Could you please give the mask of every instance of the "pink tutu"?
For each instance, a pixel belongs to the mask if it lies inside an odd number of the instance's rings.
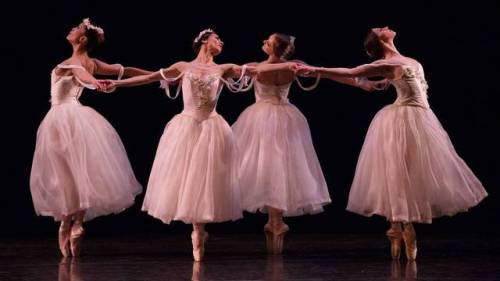
[[[480,182],[456,152],[447,134],[434,114],[430,109],[414,106],[389,105],[380,111],[375,117],[368,131],[358,162],[354,179],[349,196],[347,210],[366,216],[377,214],[385,217],[390,221],[396,221],[430,223],[433,218],[445,215],[451,216],[459,212],[466,211],[480,202],[487,194]]]
[[[252,212],[260,211],[267,212],[266,208],[271,207],[281,210],[285,216],[293,216],[323,212],[323,206],[331,202],[327,186],[312,141],[309,127],[306,119],[296,107],[288,102],[287,96],[290,85],[277,86],[265,85],[255,80],[255,87],[257,102],[246,109],[232,127],[235,135],[239,152],[239,176],[242,195],[242,204],[245,210]]]
[[[89,220],[95,217],[120,212],[133,204],[135,196],[143,189],[136,179],[129,163],[125,149],[118,135],[112,126],[99,114],[91,108],[71,103],[65,103],[51,108],[38,129],[36,147],[32,167],[30,182],[32,196],[35,209],[38,215],[52,216],[59,221],[62,217],[80,210],[86,210],[85,220]]]

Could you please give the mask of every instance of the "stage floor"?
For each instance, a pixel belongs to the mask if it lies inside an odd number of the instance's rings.
[[[264,252],[264,235],[250,234],[225,234],[211,233],[204,263],[192,262],[190,238],[186,235],[172,235],[166,234],[93,237],[88,234],[84,241],[84,251],[81,258],[62,259],[58,250],[56,237],[50,238],[8,238],[0,239],[0,280],[35,280],[40,281],[51,280],[91,281],[172,280],[366,280],[370,281],[387,280],[500,280],[500,239],[493,235],[474,235],[468,234],[446,235],[420,235],[418,240],[419,254],[417,262],[408,264],[403,255],[399,262],[392,262],[389,256],[389,243],[384,235],[363,234],[301,234],[291,233],[286,237],[285,252],[282,256],[269,256]]]

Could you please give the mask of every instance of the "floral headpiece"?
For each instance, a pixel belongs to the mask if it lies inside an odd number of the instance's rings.
[[[100,35],[104,35],[104,30],[101,28],[92,24],[89,19],[90,18],[85,18],[83,21],[83,23],[89,31],[90,30],[94,30]]]
[[[198,43],[205,34],[209,33],[213,33],[215,32],[211,29],[210,28],[206,29],[200,32],[196,38],[194,39],[194,43]]]

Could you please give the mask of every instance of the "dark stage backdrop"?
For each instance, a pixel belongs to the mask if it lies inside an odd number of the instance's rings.
[[[193,38],[204,28],[213,27],[225,43],[223,52],[216,60],[220,63],[230,62],[239,64],[266,59],[261,49],[262,40],[277,31],[296,36],[296,58],[314,65],[329,66],[353,66],[370,61],[363,52],[362,42],[369,28],[387,25],[397,31],[396,43],[401,53],[415,58],[423,64],[430,87],[429,100],[432,108],[449,134],[458,152],[484,184],[490,195],[478,207],[454,217],[437,219],[432,226],[424,225],[418,227],[423,233],[498,232],[500,155],[498,131],[500,127],[499,96],[500,7],[498,3],[475,1],[442,4],[420,1],[378,1],[366,4],[361,1],[351,4],[340,3],[348,1],[284,1],[280,3],[244,1],[101,1],[45,1],[42,5],[18,1],[2,8],[2,90],[2,179],[0,213],[2,236],[29,235],[55,235],[58,226],[49,218],[35,216],[29,188],[29,178],[37,128],[49,108],[50,74],[53,67],[72,54],[64,36],[86,16],[105,29],[107,41],[92,54],[107,62],[156,70],[180,60],[190,60],[195,58],[190,46]],[[303,92],[294,84],[289,98],[306,116],[310,125],[315,147],[329,186],[333,202],[322,214],[287,219],[292,230],[299,232],[381,232],[387,227],[383,218],[366,218],[344,211],[358,156],[368,127],[376,112],[396,98],[394,89],[378,93],[368,93],[323,79],[315,92]],[[80,101],[101,113],[116,129],[122,138],[138,180],[146,186],[158,142],[166,123],[182,109],[182,100],[169,100],[156,84],[119,90],[111,94],[101,94],[86,90]],[[88,224],[89,232],[98,235],[116,235],[121,233],[182,232],[188,228],[179,222],[168,226],[140,212],[143,194],[137,198],[135,206],[121,214],[98,218]],[[224,90],[218,106],[219,112],[231,125],[241,112],[254,101],[253,92],[236,94]],[[261,231],[266,217],[246,214],[246,218],[237,222],[210,226],[211,231],[235,233]]]

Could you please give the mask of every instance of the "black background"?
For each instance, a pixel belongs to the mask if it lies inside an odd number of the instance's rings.
[[[70,29],[86,16],[105,29],[106,41],[92,55],[104,61],[155,70],[181,60],[190,60],[195,57],[191,49],[192,39],[204,28],[213,27],[225,43],[223,53],[216,58],[217,63],[243,63],[263,60],[267,57],[261,50],[262,40],[277,31],[297,36],[295,57],[314,65],[347,67],[369,62],[363,51],[362,42],[369,28],[387,25],[398,32],[395,42],[401,54],[418,59],[424,66],[429,86],[429,103],[448,133],[457,151],[484,184],[490,195],[478,206],[452,218],[439,218],[431,225],[420,225],[417,230],[425,233],[498,232],[500,155],[498,132],[500,128],[499,95],[500,8],[497,3],[476,1],[441,4],[423,1],[384,1],[346,4],[341,1],[254,2],[138,1],[103,1],[99,2],[57,1],[35,4],[18,1],[2,8],[1,30],[2,78],[2,176],[0,214],[2,236],[53,235],[58,227],[51,218],[35,216],[29,189],[29,178],[37,128],[49,108],[50,74],[53,67],[71,55],[71,49],[65,38]],[[292,85],[290,99],[308,118],[316,150],[328,183],[333,202],[322,214],[286,219],[293,230],[299,232],[381,232],[387,227],[384,218],[366,218],[344,211],[358,155],[371,120],[377,111],[395,99],[394,89],[379,93],[368,93],[323,79],[315,92],[304,92]],[[138,180],[146,186],[158,142],[166,123],[183,108],[181,99],[169,100],[156,84],[119,90],[112,94],[101,94],[86,90],[80,101],[101,113],[116,129],[122,138]],[[117,235],[126,233],[183,232],[188,227],[178,222],[168,226],[140,211],[143,197],[141,193],[133,207],[118,215],[97,218],[87,224],[89,232],[98,235]],[[254,101],[253,93],[234,94],[224,89],[217,110],[231,125],[241,112]],[[265,216],[247,214],[242,221],[209,226],[211,230],[232,233],[261,231]]]

